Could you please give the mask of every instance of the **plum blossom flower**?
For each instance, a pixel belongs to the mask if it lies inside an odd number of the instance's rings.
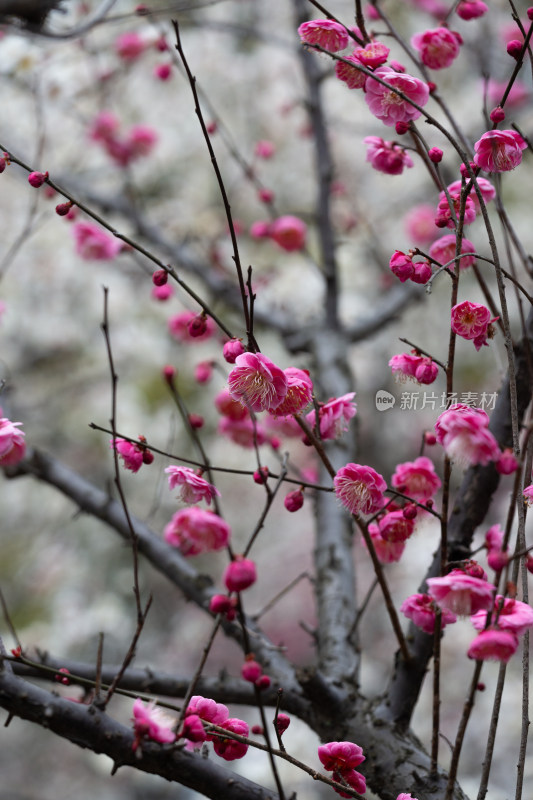
[[[500,456],[500,449],[493,435],[488,429],[489,416],[481,409],[461,404],[454,404],[439,416],[435,425],[437,440],[444,448],[448,456],[453,460],[465,466],[477,464],[487,465],[490,461],[497,461]]]
[[[428,204],[420,204],[412,208],[407,214],[404,222],[406,231],[409,238],[414,244],[423,247],[433,241],[435,235],[434,214],[434,207]]]
[[[447,264],[455,258],[456,254],[456,234],[446,234],[438,239],[430,245],[429,252],[430,257],[442,265]],[[475,247],[470,240],[463,238],[461,244],[461,253],[475,253]],[[459,263],[460,269],[465,269],[475,263],[475,256],[466,256],[460,258]],[[448,267],[453,270],[456,265],[452,263]]]
[[[338,398],[332,398],[326,403],[320,406],[319,411],[319,425],[320,437],[324,440],[329,440],[339,438],[342,434],[348,430],[348,422],[356,413],[357,408],[356,403],[352,401],[356,392],[351,392]],[[316,424],[316,412],[313,410],[306,415],[306,420],[310,427],[315,428]]]
[[[490,627],[485,630],[481,631],[471,644],[468,650],[468,657],[477,660],[495,660],[507,663],[518,647],[518,637],[513,631],[504,631],[497,627]]]
[[[405,548],[405,541],[399,540],[395,541],[391,541],[384,539],[377,524],[371,523],[368,527],[368,532],[372,541],[378,560],[383,564],[396,562],[400,560]],[[366,545],[364,538],[363,543]]]
[[[451,31],[443,27],[438,28],[424,31],[425,32],[415,34],[411,39],[411,43],[415,49],[419,51],[421,60],[424,65],[432,69],[439,70],[450,66],[459,54],[460,45],[463,43],[460,34]]]
[[[522,151],[527,148],[527,144],[520,134],[513,130],[501,130],[495,129],[484,133],[474,146],[475,151],[474,160],[475,164],[486,172],[503,172],[515,169],[522,162]]]
[[[229,717],[229,712],[227,708],[224,704],[218,703],[211,699],[196,695],[191,697],[186,711],[186,715],[196,715],[205,721],[210,722],[216,725],[222,725]]]
[[[400,382],[404,382],[408,379],[412,379],[421,384],[428,385],[432,383],[436,380],[438,373],[438,366],[433,362],[431,358],[417,355],[414,350],[412,354],[404,353],[395,355],[389,360],[388,364],[396,380]]]
[[[364,139],[367,149],[366,161],[371,163],[372,167],[377,170],[392,175],[398,175],[402,173],[404,168],[410,168],[414,166],[412,159],[403,147],[390,141],[384,141],[381,137],[369,136]]]
[[[345,83],[349,89],[357,89],[364,88],[368,76],[357,67],[361,64],[357,54],[359,50],[355,50],[351,55],[345,57],[344,61],[336,61],[335,68],[335,74],[337,78]],[[345,62],[351,62],[350,64]]]
[[[319,746],[318,751],[319,758],[325,769],[332,772],[333,779],[339,781],[340,778],[359,793],[364,793],[366,790],[366,781],[363,775],[357,772],[354,768],[363,762],[365,758],[362,754],[362,748],[350,742],[330,742],[323,745]],[[349,797],[349,795],[336,788],[335,791],[342,797]]]
[[[417,800],[417,798],[415,798],[409,793],[400,793],[397,798],[396,800]]]
[[[169,544],[179,549],[182,554],[187,557],[219,550],[227,546],[231,535],[231,530],[226,521],[211,511],[192,506],[181,510],[174,514],[171,520],[164,529],[164,538]]]
[[[382,476],[371,467],[353,463],[349,463],[338,471],[333,481],[336,496],[351,514],[371,514],[383,507],[386,501],[383,494],[388,486]]]
[[[194,504],[204,500],[209,505],[214,497],[220,496],[220,492],[211,484],[189,467],[171,465],[165,469],[165,473],[169,476],[168,480],[170,489],[179,488],[179,499],[188,504]]]
[[[420,106],[424,106],[429,98],[429,87],[419,79],[405,73],[399,73],[387,67],[380,67],[373,73],[390,86],[385,86],[373,78],[368,78],[365,85],[365,100],[371,112],[386,125],[392,127],[398,122],[407,122],[419,118],[422,112],[413,106],[413,102]],[[400,91],[407,99],[402,98],[395,90]]]
[[[271,141],[267,140],[258,140],[254,148],[254,153],[256,157],[263,159],[270,159],[274,155],[275,151],[275,146]]]
[[[199,716],[194,714],[189,714],[184,720],[182,729],[180,733],[180,738],[184,738],[194,745],[206,741],[207,737],[204,726]]]
[[[466,21],[473,19],[476,19],[484,15],[488,10],[488,6],[481,0],[460,0],[456,8],[457,15],[462,19]]]
[[[506,475],[514,473],[519,467],[519,463],[510,448],[504,449],[496,463],[496,468],[499,474]]]
[[[122,242],[114,237],[106,233],[99,227],[93,223],[80,221],[74,224],[72,229],[75,241],[76,251],[83,260],[112,260],[122,250]]]
[[[220,734],[211,736],[213,743],[213,747],[217,755],[228,761],[239,759],[245,756],[248,749],[248,744],[240,742],[231,738],[221,738]],[[219,726],[233,733],[247,737],[249,736],[249,725],[244,721],[237,718],[228,718]]]
[[[340,24],[328,19],[316,19],[301,24],[298,29],[298,33],[303,43],[312,45],[316,44],[331,52],[336,52],[345,49],[349,42],[349,36],[345,28]]]
[[[0,420],[0,467],[14,465],[20,462],[25,455],[26,447],[24,439],[25,433],[17,428],[23,423],[17,422],[11,422],[8,418],[2,417]],[[0,407],[0,414],[3,412]]]
[[[162,743],[169,743],[175,741],[176,736],[171,728],[172,721],[168,719],[160,708],[155,707],[155,703],[150,703],[146,706],[141,699],[137,698],[134,702],[133,707],[133,722],[135,737],[132,748],[136,751],[142,740],[147,738]]]
[[[283,371],[287,380],[287,392],[281,403],[274,409],[273,413],[277,416],[286,416],[300,413],[311,401],[313,388],[313,384],[308,372],[294,367],[290,367]]]
[[[391,479],[392,486],[416,501],[423,503],[432,498],[441,486],[441,481],[436,473],[433,462],[428,458],[424,456],[420,456],[413,462],[405,462],[398,464],[394,473]]]
[[[227,416],[223,416],[218,425],[218,432],[240,446],[251,449],[256,445],[260,446],[270,440],[263,425],[259,422],[255,422],[248,416],[242,419],[238,420]]]
[[[307,230],[306,224],[300,218],[290,215],[286,215],[276,219],[269,225],[268,232],[268,236],[280,247],[287,252],[291,252],[301,250],[305,245],[305,241]]]
[[[485,203],[486,204],[492,201],[496,195],[496,191],[494,186],[488,179],[478,176],[476,180],[477,185]],[[448,192],[452,195],[456,195],[460,193],[462,189],[462,184],[461,180],[457,180],[448,185]],[[471,197],[474,203],[477,213],[480,213],[480,205],[478,197],[473,185],[469,196]],[[470,176],[465,176],[468,181]]]
[[[402,283],[406,281],[412,277],[414,270],[414,266],[411,254],[405,254],[403,251],[395,250],[389,261],[389,267],[391,270]]]
[[[451,310],[451,328],[458,335],[467,340],[473,340],[476,350],[487,344],[487,338],[490,338],[493,333],[491,326],[492,322],[496,321],[498,317],[491,318],[490,310],[483,305],[467,301],[465,301],[454,306]]]
[[[248,417],[249,413],[246,407],[242,405],[242,403],[232,398],[228,390],[229,389],[222,389],[215,398],[215,406],[219,412],[221,414],[235,421],[239,421]]]
[[[524,500],[528,506],[533,506],[533,484],[531,484],[524,488],[523,493]]]
[[[122,438],[116,438],[111,440],[110,445],[112,449],[113,447],[122,459],[124,467],[134,473],[138,472],[143,463],[145,449],[141,448],[138,444],[126,440]]]
[[[405,517],[401,509],[388,512],[377,521],[381,536],[384,540],[393,542],[402,541],[406,541],[412,534],[414,530],[414,521]]]
[[[381,66],[386,62],[390,52],[390,49],[383,43],[376,40],[370,42],[363,48],[356,49],[354,53],[362,64],[369,69],[374,69]]]
[[[427,594],[414,594],[405,599],[400,607],[400,611],[408,618],[412,620],[413,624],[420,628],[427,634],[433,634],[435,629],[436,612],[437,608],[432,598]],[[456,615],[447,609],[443,609],[441,615],[441,628],[457,621]]]
[[[444,192],[441,192],[439,199],[435,221],[435,225],[440,228],[448,227],[449,228],[454,228],[456,223],[452,215],[452,208],[455,219],[458,219],[461,212],[461,200],[460,193],[449,193],[449,200]],[[466,199],[464,205],[464,224],[471,224],[476,219],[476,207],[470,194]]]
[[[227,363],[234,364],[237,356],[243,354],[245,350],[241,340],[235,338],[226,342],[223,346],[223,357]]]
[[[113,138],[118,131],[120,124],[118,119],[114,113],[109,111],[104,110],[98,114],[90,126],[88,134],[90,139],[94,141],[105,141]]]
[[[494,587],[485,580],[468,574],[461,569],[454,569],[444,577],[427,578],[428,593],[441,609],[446,609],[460,616],[469,616],[482,609],[487,609],[492,606]]]
[[[228,377],[228,386],[230,394],[233,398],[248,406],[254,411],[274,410],[283,402],[288,390],[288,382],[284,372],[269,359],[261,353],[254,354],[248,352],[236,357],[234,369],[230,373]]]
[[[530,605],[513,598],[505,598],[501,595],[497,595],[495,599],[491,617],[492,622],[496,622],[498,628],[502,630],[510,631],[519,636],[523,635],[526,631],[533,627],[533,610]],[[481,610],[471,616],[471,622],[478,631],[484,629],[487,621],[488,610]]]

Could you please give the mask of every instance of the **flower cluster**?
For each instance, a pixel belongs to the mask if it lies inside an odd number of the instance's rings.
[[[405,168],[410,168],[414,166],[411,158],[404,147],[391,141],[385,141],[380,137],[374,136],[370,136],[363,139],[367,147],[367,154],[366,159],[372,166],[375,169],[390,175],[398,175],[402,173]]]
[[[418,284],[426,284],[431,277],[432,273],[431,267],[427,260],[416,262],[413,261],[413,256],[411,252],[407,254],[402,251],[396,250],[391,257],[389,263],[389,267],[393,273],[402,283],[408,280]]]
[[[438,367],[430,357],[426,357],[416,354],[416,350],[411,353],[404,353],[395,355],[390,359],[388,363],[396,380],[402,382],[411,379],[423,385],[430,385],[436,380],[438,373]]]
[[[285,215],[276,219],[272,222],[256,221],[251,227],[250,232],[251,236],[256,239],[270,239],[276,243],[279,247],[287,252],[293,252],[302,250],[305,246],[307,231],[307,226],[302,220],[295,216],[289,215]]]
[[[143,125],[133,125],[125,136],[119,136],[120,122],[111,111],[103,111],[94,120],[89,131],[89,138],[101,145],[109,156],[121,167],[126,167],[134,161],[150,155],[158,140],[157,133],[150,127]]]
[[[492,461],[498,461],[500,454],[500,449],[492,433],[488,430],[489,418],[484,410],[463,404],[454,404],[439,416],[435,425],[437,441],[443,446],[448,456],[453,460],[464,466],[471,466],[477,464],[485,465]]]
[[[364,776],[355,770],[365,759],[362,748],[357,745],[350,742],[330,742],[318,747],[318,753],[319,759],[326,770],[332,771],[334,780],[339,781],[339,779],[347,784],[360,794],[366,792],[366,781]],[[349,795],[336,788],[335,791],[342,797],[349,797]]]
[[[81,221],[74,224],[72,230],[75,242],[76,251],[81,258],[85,260],[112,260],[123,249],[123,245],[121,241],[105,232],[98,226],[93,223]]]

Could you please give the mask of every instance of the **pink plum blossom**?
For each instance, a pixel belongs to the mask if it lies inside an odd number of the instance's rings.
[[[126,141],[126,145],[129,149],[130,153],[130,160],[148,156],[152,151],[158,140],[158,134],[154,129],[146,125],[134,125],[129,132]]]
[[[338,470],[333,481],[336,496],[351,514],[372,514],[382,508],[386,501],[384,495],[387,485],[382,476],[371,467],[354,463],[350,463]]]
[[[428,593],[442,609],[446,609],[460,616],[469,616],[482,609],[489,609],[493,603],[494,587],[485,580],[472,576],[459,569],[454,569],[444,577],[427,578]]]
[[[403,383],[408,379],[412,379],[421,384],[428,385],[432,383],[436,380],[438,373],[438,367],[430,358],[417,355],[413,353],[404,353],[395,355],[389,360],[388,364],[396,380]]]
[[[455,263],[449,264],[456,255],[456,234],[446,234],[435,241],[429,248],[429,254],[431,258],[443,265],[448,264],[450,269],[455,269]],[[461,244],[461,253],[475,253],[475,247],[470,240],[463,238]],[[475,256],[466,256],[459,259],[459,263],[460,269],[464,269],[475,264]]]
[[[318,755],[321,762],[326,770],[341,772],[348,769],[353,769],[361,764],[365,759],[362,748],[359,746],[350,742],[343,741],[341,742],[330,742],[318,747]]]
[[[493,200],[496,194],[495,188],[489,180],[480,176],[477,176],[476,183],[485,203],[486,204]],[[448,185],[447,189],[450,194],[456,195],[460,193],[462,189],[462,182],[458,180]],[[480,205],[478,197],[473,184],[469,196],[471,197],[474,203],[477,213],[480,213]],[[470,181],[470,179],[468,175],[465,180]]]
[[[476,350],[487,344],[487,338],[491,336],[492,332],[491,323],[498,319],[498,317],[492,318],[489,310],[484,305],[466,301],[454,306],[451,310],[451,328],[458,335],[467,340],[473,340]]]
[[[164,538],[167,543],[179,549],[182,554],[187,557],[219,550],[227,546],[230,538],[231,530],[228,524],[220,517],[211,511],[192,506],[181,510],[174,514],[171,520],[164,529]]]
[[[475,151],[474,160],[475,164],[486,172],[503,172],[515,169],[522,162],[522,151],[527,148],[527,144],[520,134],[513,130],[501,130],[495,129],[484,133],[474,146]]]
[[[213,747],[216,754],[225,760],[229,761],[239,759],[245,756],[248,749],[248,744],[240,742],[231,738],[220,737],[220,735],[212,735]],[[249,725],[244,721],[237,718],[230,718],[221,723],[220,727],[238,735],[248,737],[249,735]]]
[[[387,512],[384,516],[379,518],[378,525],[380,532],[382,538],[386,541],[392,542],[405,541],[411,536],[414,530],[414,521],[405,517],[402,509]]]
[[[107,111],[104,110],[98,114],[90,126],[88,134],[93,141],[105,141],[114,138],[120,126],[119,120],[113,112]]]
[[[533,484],[531,484],[526,487],[525,487],[523,491],[523,495],[525,503],[529,506],[533,506]]]
[[[239,420],[234,419],[227,416],[223,416],[218,425],[218,432],[232,441],[239,446],[251,449],[256,445],[260,446],[266,443],[269,439],[268,435],[263,425],[259,422],[255,422],[248,416]]]
[[[434,213],[434,207],[428,204],[420,204],[412,208],[407,214],[404,222],[406,231],[409,238],[414,244],[423,247],[432,242],[435,236]]]
[[[119,57],[126,61],[134,61],[139,57],[146,48],[146,44],[140,35],[135,32],[126,32],[119,35],[115,41],[115,51]]]
[[[400,793],[396,799],[397,800],[417,800],[417,798],[415,798],[409,793]]]
[[[389,261],[389,267],[395,276],[403,283],[412,277],[414,271],[414,267],[411,254],[406,254],[399,250],[395,250]]]
[[[361,64],[357,54],[359,50],[355,50],[350,56],[346,56],[343,61],[336,61],[335,68],[335,73],[336,77],[347,85],[349,89],[357,89],[364,88],[368,76],[357,67]]]
[[[319,424],[320,438],[326,440],[337,439],[348,430],[348,422],[355,416],[357,408],[356,404],[353,400],[356,392],[351,392],[338,398],[332,398],[327,402],[319,407]],[[306,420],[310,427],[316,428],[316,412],[313,410],[306,415]]]
[[[198,316],[192,311],[184,311],[169,318],[168,323],[169,332],[177,341],[189,343],[195,341],[203,341],[212,337],[215,332],[215,325],[210,317],[205,317],[205,330],[200,335],[192,336],[190,330],[190,324]]]
[[[471,644],[468,650],[468,657],[477,660],[495,660],[507,663],[518,647],[518,638],[514,632],[510,631],[504,631],[497,627],[491,627],[481,631]]]
[[[248,406],[254,411],[274,410],[283,402],[288,390],[288,382],[284,372],[265,356],[260,353],[255,354],[246,352],[236,357],[234,369],[230,373],[228,377],[228,386],[230,394],[233,398]]]
[[[408,618],[412,620],[413,624],[420,628],[427,634],[433,634],[435,629],[435,621],[437,608],[432,598],[427,594],[414,594],[405,599],[400,607],[400,611]],[[446,625],[457,621],[456,615],[447,609],[443,609],[441,615],[441,629]]]
[[[457,33],[449,30],[443,27],[438,28],[425,31],[414,35],[411,40],[411,44],[419,52],[422,63],[426,66],[432,69],[437,70],[449,67],[459,54],[460,45],[462,44],[462,37]]]
[[[519,467],[519,463],[510,448],[506,448],[501,454],[500,457],[496,463],[496,468],[499,474],[506,475],[514,473]]]
[[[204,726],[199,716],[194,714],[189,714],[184,720],[182,729],[180,733],[180,738],[184,738],[195,745],[206,741],[207,737]]]
[[[488,429],[488,415],[481,409],[461,404],[454,404],[439,416],[435,425],[435,430],[438,443],[442,445],[450,458],[465,466],[480,464],[485,465],[492,461],[497,461],[500,456],[500,449],[494,437]]]
[[[303,492],[300,488],[299,490],[295,490],[287,494],[284,499],[284,505],[287,510],[292,513],[297,511],[301,509],[304,503],[304,496]]]
[[[349,36],[345,28],[340,24],[328,19],[318,19],[302,23],[297,30],[303,43],[311,45],[318,45],[331,52],[336,52],[345,49],[350,41]]]
[[[218,703],[211,699],[195,695],[191,697],[185,715],[191,714],[196,715],[205,721],[218,725],[222,725],[229,717],[229,712],[227,708],[224,704]]]
[[[75,241],[76,251],[81,258],[85,260],[113,260],[122,248],[122,242],[118,239],[108,234],[95,224],[88,222],[81,221],[74,224],[72,229]]]
[[[420,106],[424,106],[429,98],[429,87],[419,79],[405,73],[399,73],[387,67],[379,67],[374,74],[387,83],[387,87],[373,78],[368,78],[365,85],[365,100],[372,113],[386,125],[392,127],[399,121],[407,122],[419,118],[422,112],[413,106],[413,102]],[[400,91],[407,99],[402,98],[395,90]]]
[[[229,592],[238,592],[243,591],[251,586],[256,580],[257,576],[255,563],[251,560],[238,555],[227,567],[224,573],[223,580],[226,587]]]
[[[381,137],[369,136],[364,139],[367,149],[366,161],[371,163],[372,167],[377,170],[392,175],[398,175],[402,173],[404,168],[409,168],[414,166],[411,158],[405,149],[399,145],[389,141],[384,141]]]
[[[137,698],[134,702],[133,707],[133,722],[135,737],[132,749],[136,750],[143,739],[150,739],[162,743],[169,743],[175,741],[176,736],[171,728],[173,722],[168,719],[160,708],[155,707],[155,703],[150,703],[146,706],[141,699]]]
[[[391,563],[399,561],[405,549],[405,541],[400,540],[394,541],[389,541],[384,539],[377,524],[371,523],[368,527],[368,532],[372,541],[378,560],[382,563]],[[366,545],[364,538],[363,543]]]
[[[270,159],[274,155],[275,151],[275,146],[271,141],[267,140],[259,140],[256,144],[254,149],[254,153],[258,158],[265,159]]]
[[[116,438],[110,442],[111,448],[114,448],[122,459],[124,467],[134,473],[138,472],[143,463],[144,453],[144,449],[134,442],[130,442],[122,438]]]
[[[191,468],[173,465],[165,468],[165,473],[169,476],[168,480],[170,489],[179,488],[179,498],[184,502],[190,504],[194,504],[204,500],[209,505],[214,497],[220,496],[220,493],[216,487],[208,482]]]
[[[435,221],[435,225],[440,228],[448,227],[449,228],[454,228],[456,223],[453,217],[458,220],[461,212],[461,199],[459,193],[449,193],[449,200],[444,192],[441,192],[439,199]],[[471,196],[467,196],[464,205],[464,224],[471,224],[476,219],[476,207]]]
[[[488,10],[488,6],[481,0],[460,0],[456,8],[457,15],[463,20],[468,21],[472,19],[476,19],[484,15]]]
[[[235,421],[239,421],[248,417],[249,415],[248,409],[240,402],[232,398],[228,389],[222,389],[215,398],[215,406],[219,412],[221,414]]]
[[[354,53],[362,64],[369,69],[374,69],[381,66],[386,62],[390,52],[390,49],[383,43],[376,40],[370,42],[363,48],[357,49]]]
[[[25,433],[17,427],[23,424],[19,422],[12,422],[7,418],[4,417],[0,419],[0,467],[11,466],[18,463],[24,458],[26,447],[24,439]],[[2,410],[0,408],[0,415]]]
[[[313,384],[308,372],[294,367],[288,367],[284,372],[287,382],[287,392],[283,400],[273,411],[274,415],[285,416],[299,413],[310,403],[312,398]]]
[[[292,252],[300,250],[305,246],[305,241],[307,230],[307,226],[302,220],[297,217],[289,215],[285,215],[276,219],[270,224],[268,235],[279,247],[288,252]]]
[[[413,462],[405,462],[397,465],[396,469],[391,479],[392,486],[416,501],[423,503],[432,498],[441,486],[441,481],[436,473],[433,462],[428,458],[424,456],[420,456]]]
[[[533,610],[530,605],[513,598],[505,598],[501,595],[497,595],[494,602],[494,606],[492,610],[491,621],[496,624],[499,629],[513,632],[518,636],[522,635],[528,630],[533,627]],[[481,610],[471,616],[471,621],[477,631],[485,629],[488,615],[488,609],[486,610]]]

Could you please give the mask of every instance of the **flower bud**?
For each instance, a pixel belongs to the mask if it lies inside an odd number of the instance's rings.
[[[37,188],[43,185],[43,183],[47,180],[49,176],[48,172],[43,173],[41,172],[31,172],[28,177],[28,181],[32,187]]]
[[[195,316],[188,324],[189,335],[194,338],[201,336],[206,332],[207,328],[207,323],[206,318],[204,313]]]
[[[490,118],[492,122],[496,124],[505,120],[505,111],[499,106],[493,109],[490,113]]]
[[[267,466],[261,467],[253,473],[253,479],[255,483],[260,485],[266,483],[269,476],[269,470]]]
[[[262,669],[260,664],[254,660],[247,660],[243,665],[241,670],[241,674],[244,680],[255,684],[257,680],[261,677],[262,673]]]
[[[523,48],[522,42],[518,40],[511,40],[507,45],[507,53],[512,57],[517,60],[519,58]]]
[[[255,683],[255,686],[260,690],[265,690],[269,688],[271,684],[271,680],[268,675],[262,674],[259,678]]]
[[[224,575],[224,583],[229,592],[240,592],[250,587],[256,580],[256,566],[254,562],[241,556],[230,563],[226,569]]]
[[[410,126],[408,122],[402,121],[398,121],[395,126],[396,133],[399,135],[402,135],[408,132]]]
[[[299,510],[303,505],[304,501],[304,497],[303,493],[301,489],[293,491],[287,494],[284,500],[284,504],[286,509],[290,512],[295,512]]]
[[[152,283],[156,286],[161,286],[167,284],[168,280],[168,275],[167,270],[161,269],[153,272],[152,277]]]
[[[154,459],[154,454],[149,450],[145,449],[144,451],[143,449],[143,456],[142,458],[143,464],[149,465],[153,463]]]
[[[275,722],[276,727],[280,737],[290,725],[290,718],[287,714],[280,712],[277,716]]]
[[[402,513],[405,519],[411,520],[415,519],[418,513],[417,506],[413,503],[408,503],[403,509]]]
[[[73,203],[70,201],[64,203],[58,204],[55,208],[56,213],[60,216],[65,216],[68,214],[72,207]]]
[[[191,412],[188,416],[188,420],[191,427],[196,430],[202,428],[204,424],[204,418],[200,415]]]
[[[245,352],[245,349],[242,343],[239,339],[232,339],[224,344],[223,349],[223,356],[227,363],[234,364],[237,357]]]
[[[434,163],[441,163],[443,156],[443,151],[438,147],[431,147],[428,152],[429,159]]]

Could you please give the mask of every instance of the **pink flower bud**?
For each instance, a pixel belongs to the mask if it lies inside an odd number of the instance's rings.
[[[412,277],[415,268],[413,264],[411,256],[402,252],[403,251],[396,250],[391,257],[389,264],[391,270],[402,283]]]
[[[0,173],[3,173],[6,168],[7,164],[6,158],[0,157]]]
[[[402,121],[398,121],[395,126],[396,134],[401,135],[406,134],[408,131],[410,126],[408,122]]]
[[[206,129],[208,134],[211,135],[215,134],[217,131],[217,125],[216,121],[212,121],[206,125]]]
[[[499,106],[495,108],[490,112],[490,118],[492,122],[496,124],[505,120],[505,113],[503,109]]]
[[[48,172],[43,173],[41,172],[31,172],[28,177],[28,181],[32,187],[37,188],[43,185],[43,183],[47,180],[49,176]]]
[[[502,453],[495,465],[499,474],[506,475],[511,474],[517,470],[519,466],[518,462],[511,450],[507,447]]]
[[[241,556],[237,558],[229,564],[225,571],[223,580],[226,587],[230,592],[240,592],[250,587],[256,580],[256,567],[254,562]]]
[[[196,365],[194,372],[194,376],[196,381],[201,384],[206,383],[210,380],[213,370],[212,362],[208,361],[204,361]]]
[[[154,460],[154,455],[150,450],[146,449],[144,451],[143,449],[142,460],[143,464],[148,465],[152,464]]]
[[[301,489],[293,491],[287,494],[284,500],[284,504],[286,509],[290,512],[295,512],[299,510],[303,505],[304,501],[304,497],[303,493]]]
[[[55,208],[56,213],[60,216],[66,216],[69,212],[71,210],[73,203],[70,201],[60,204],[58,204]]]
[[[272,190],[265,188],[261,188],[258,193],[258,197],[260,201],[266,204],[269,204],[273,202],[275,196]]]
[[[162,374],[165,381],[171,385],[172,385],[174,379],[178,371],[171,365],[167,365],[163,367]]]
[[[410,277],[411,281],[420,285],[424,285],[428,282],[432,275],[432,271],[431,266],[428,261],[423,261],[419,262],[413,262],[413,272]]]
[[[155,45],[156,49],[160,52],[164,52],[168,51],[169,47],[164,35],[161,35],[159,39],[155,42]]]
[[[70,679],[65,676],[71,673],[67,668],[60,668],[54,677],[54,680],[61,683],[65,685],[70,685]]]
[[[425,443],[426,445],[431,446],[435,445],[437,441],[436,436],[431,432],[426,432],[424,435]]]
[[[154,69],[154,76],[158,79],[162,81],[166,81],[170,79],[172,74],[172,68],[170,63],[165,63],[157,65]]]
[[[223,613],[227,613],[232,607],[231,599],[227,595],[217,594],[212,597],[210,601],[209,608],[212,613],[216,614]]]
[[[161,269],[155,271],[152,275],[152,283],[156,286],[161,286],[166,284],[168,280],[168,275],[167,270]]]
[[[499,550],[490,550],[487,556],[487,562],[491,569],[492,569],[496,572],[500,572],[507,565],[509,561],[509,557],[507,553],[503,551]]]
[[[271,678],[267,675],[261,675],[257,681],[256,680],[255,685],[260,691],[265,690],[269,688],[271,684]]]
[[[410,503],[404,507],[402,512],[405,519],[410,520],[415,519],[418,513],[417,505]]]
[[[269,475],[269,468],[265,466],[260,468],[253,473],[253,479],[255,483],[261,485],[266,483]]]
[[[264,730],[262,726],[260,725],[253,725],[251,729],[252,734],[257,735],[264,735]]]
[[[188,329],[190,337],[196,338],[201,336],[206,333],[207,327],[207,323],[206,319],[205,314],[202,313],[192,318],[188,324]]]
[[[190,714],[184,719],[181,737],[185,738],[192,742],[199,743],[205,741],[207,737],[201,718],[195,714]]]
[[[517,60],[519,58],[523,48],[523,43],[520,41],[515,39],[508,42],[507,47],[507,53],[512,57]]]
[[[430,159],[433,163],[441,163],[443,156],[443,151],[439,148],[433,147],[428,150],[428,155]]]
[[[246,351],[242,343],[239,339],[232,339],[224,344],[223,349],[223,356],[227,363],[234,364],[237,357]]]
[[[256,221],[251,225],[250,230],[250,236],[255,239],[259,239],[268,238],[270,235],[270,223],[263,221]]]
[[[262,669],[260,664],[254,660],[247,660],[243,665],[241,670],[241,674],[243,679],[251,683],[255,683],[261,677],[262,673]]]
[[[200,415],[191,412],[188,416],[188,420],[191,427],[196,430],[202,428],[204,424],[204,418]]]
[[[275,722],[276,727],[278,732],[280,736],[286,731],[290,724],[290,718],[287,714],[280,712],[277,716]]]
[[[174,290],[172,286],[168,283],[161,286],[154,286],[151,293],[152,298],[158,301],[163,302],[168,300],[173,294]]]
[[[533,7],[529,7],[527,10],[527,16],[530,21],[533,21]]]

